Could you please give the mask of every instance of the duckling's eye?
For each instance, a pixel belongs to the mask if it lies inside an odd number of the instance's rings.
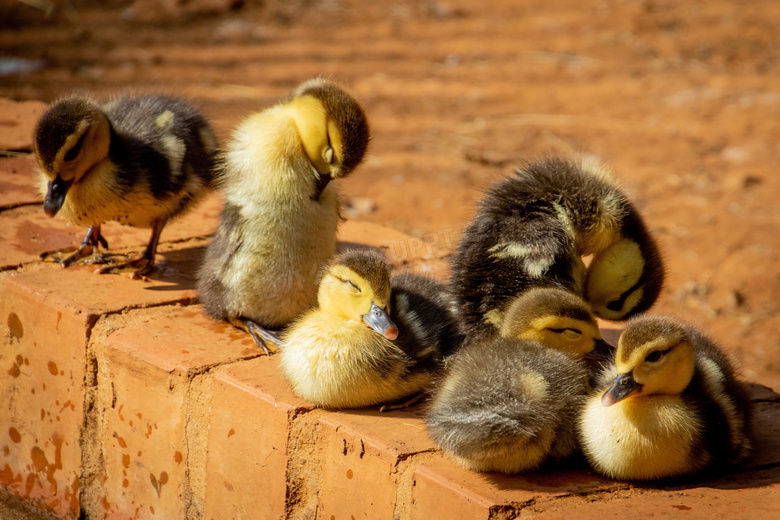
[[[661,351],[656,350],[652,352],[645,357],[645,362],[656,362],[660,360],[663,356],[665,354]]]
[[[606,308],[611,311],[617,312],[622,310],[623,306],[623,304],[622,300],[618,299],[617,300],[613,300],[607,303]]]
[[[570,340],[577,340],[582,336],[582,332],[579,330],[571,328],[567,328],[553,329],[551,327],[550,331],[558,334],[562,334],[566,338]]]
[[[344,280],[344,282],[348,284],[355,290],[359,293],[361,293],[362,292],[360,288],[354,283],[350,280]]]
[[[333,164],[334,156],[334,151],[331,147],[327,147],[323,152],[323,159],[329,164]]]
[[[64,158],[65,162],[70,162],[74,160],[79,154],[86,137],[86,131],[73,147],[66,153]]]

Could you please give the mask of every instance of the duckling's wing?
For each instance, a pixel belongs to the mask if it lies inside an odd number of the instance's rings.
[[[169,96],[146,96],[137,98],[120,97],[105,106],[113,130],[121,139],[112,139],[109,155],[119,166],[126,165],[121,174],[124,183],[144,182],[157,200],[175,197],[182,199],[182,210],[202,187],[212,185],[216,153],[216,140],[210,126],[196,108],[184,100]]]
[[[502,315],[510,301],[520,293],[533,286],[551,286],[581,292],[581,272],[572,234],[563,225],[550,206],[510,218],[494,218],[486,215],[478,216],[465,233],[460,245],[452,271],[452,284],[468,334],[493,332],[500,323],[493,323],[493,328],[485,322],[492,314]]]
[[[432,356],[439,360],[455,351],[463,343],[463,336],[459,331],[457,317],[457,309],[454,298],[447,286],[429,278],[409,273],[403,273],[392,276],[391,283],[393,289],[391,311],[391,319],[400,327],[399,345],[413,358]]]
[[[199,272],[198,281],[198,290],[201,302],[209,315],[217,319],[227,319],[231,317],[227,309],[228,303],[232,298],[231,290],[222,282],[232,265],[231,260],[243,244],[243,223],[239,207],[226,201],[220,217],[220,224],[209,246],[206,250],[203,262]]]

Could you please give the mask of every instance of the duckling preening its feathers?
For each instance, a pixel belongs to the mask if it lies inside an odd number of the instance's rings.
[[[580,434],[584,453],[596,470],[613,478],[633,480],[650,480],[698,473],[709,466],[735,464],[745,459],[750,451],[749,425],[751,405],[745,391],[736,378],[734,369],[725,354],[708,338],[688,325],[670,317],[658,316],[639,316],[629,322],[619,339],[614,365],[604,372],[602,385],[588,400],[580,421]]]
[[[444,450],[466,467],[478,471],[520,472],[538,467],[548,459],[560,459],[574,454],[578,447],[575,423],[589,387],[591,374],[585,361],[592,352],[602,348],[603,341],[588,305],[580,298],[564,290],[552,288],[533,288],[518,296],[509,307],[500,334],[467,343],[448,359],[446,373],[438,384],[426,418],[430,435]]]
[[[196,108],[184,100],[170,96],[120,96],[102,105],[86,96],[75,96],[54,103],[39,120],[34,134],[35,152],[40,166],[45,213],[49,216],[58,215],[70,222],[90,227],[81,246],[42,254],[42,258],[60,262],[64,267],[93,254],[93,263],[102,263],[106,260],[98,254],[97,247],[109,248],[101,233],[101,225],[108,221],[153,229],[151,238],[141,257],[105,266],[96,272],[132,271],[132,276],[143,275],[152,269],[161,232],[168,221],[189,209],[211,188],[216,149],[216,140],[210,126]]]
[[[199,278],[199,292],[207,313],[215,318],[227,320],[252,334],[257,344],[266,349],[279,341],[268,329],[279,329],[316,304],[318,272],[336,252],[336,232],[339,219],[339,201],[336,186],[330,181],[348,176],[362,162],[369,140],[368,122],[357,101],[337,86],[323,79],[313,79],[297,87],[288,101],[251,115],[240,123],[227,147],[218,181],[224,189],[225,203],[217,232],[207,250]]]
[[[307,313],[292,325],[285,334],[281,355],[281,368],[296,393],[318,406],[330,408],[353,408],[393,402],[420,392],[426,388],[441,368],[443,357],[458,347],[461,340],[453,311],[453,300],[444,286],[432,280],[406,273],[392,276],[385,256],[374,250],[354,250],[337,255],[324,271],[319,287],[318,298],[319,306]]]
[[[481,202],[479,210],[465,232],[453,265],[452,285],[461,310],[465,331],[471,338],[494,334],[500,327],[509,302],[528,288],[545,286],[562,288],[583,296],[599,317],[615,320],[625,319],[650,307],[658,297],[663,281],[663,266],[658,248],[635,208],[617,187],[605,168],[593,159],[578,160],[554,157],[526,164],[512,176],[492,188]],[[587,271],[581,257],[591,256],[592,260]]]

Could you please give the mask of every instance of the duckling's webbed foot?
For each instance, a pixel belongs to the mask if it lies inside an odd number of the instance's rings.
[[[145,275],[152,271],[154,267],[156,252],[162,230],[166,223],[165,219],[154,223],[152,231],[152,235],[149,243],[141,255],[135,258],[127,257],[125,261],[105,266],[96,270],[95,273],[100,274],[129,274],[130,279],[145,279]]]
[[[123,262],[109,264],[95,270],[95,274],[127,274],[132,279],[142,279],[147,274],[153,270],[154,266],[154,259],[149,257],[145,254],[138,257],[130,258]]]
[[[104,249],[108,249],[108,244],[104,237],[100,234],[100,226],[90,226],[85,237],[80,245],[53,251],[45,252],[40,254],[39,258],[45,261],[59,262],[63,267],[67,267],[84,259],[91,256],[89,263],[98,264],[104,263],[107,261],[105,256],[101,255],[97,247],[101,245]]]
[[[236,327],[249,333],[252,337],[256,345],[263,349],[266,354],[269,355],[278,351],[282,343],[281,339],[274,333],[264,328],[255,322],[247,318],[230,318],[228,321]]]
[[[407,408],[415,404],[424,398],[428,394],[424,391],[422,391],[409,398],[398,401],[391,403],[384,404],[379,407],[379,411],[383,413],[386,412],[403,409]]]

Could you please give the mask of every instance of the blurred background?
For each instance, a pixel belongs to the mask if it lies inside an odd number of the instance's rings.
[[[780,4],[774,0],[645,1],[623,0],[406,0],[0,0],[0,98],[49,101],[80,90],[105,98],[118,91],[175,93],[195,100],[212,121],[223,143],[241,117],[282,100],[297,83],[320,74],[339,81],[360,100],[371,122],[373,138],[366,163],[341,184],[347,218],[376,222],[422,239],[448,257],[484,190],[525,160],[549,152],[594,154],[609,164],[654,231],[665,254],[669,281],[654,311],[679,315],[714,336],[739,363],[744,377],[780,390],[780,176]]]

